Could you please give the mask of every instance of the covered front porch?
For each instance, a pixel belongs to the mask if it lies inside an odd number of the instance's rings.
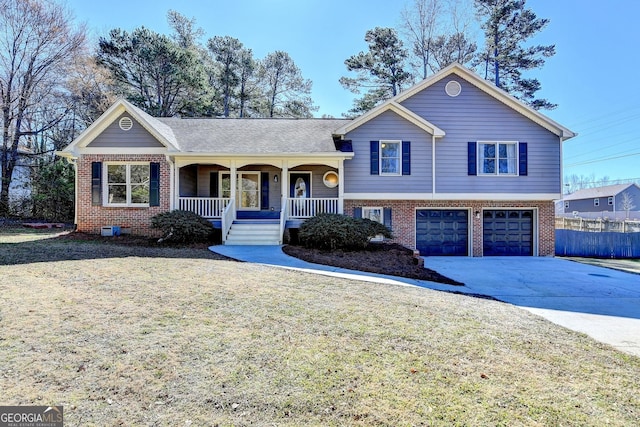
[[[281,244],[285,228],[297,228],[303,221],[320,213],[343,213],[342,180],[342,159],[315,159],[311,162],[274,159],[257,159],[231,160],[198,158],[194,159],[175,159],[173,168],[174,196],[172,209],[192,211],[211,221],[215,228],[221,229],[223,244]]]

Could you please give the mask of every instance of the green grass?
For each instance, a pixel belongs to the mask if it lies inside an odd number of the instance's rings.
[[[423,289],[371,284],[224,260],[203,249],[130,246],[56,238],[52,233],[0,233],[0,387],[3,405],[63,404],[66,425],[194,425],[244,426],[357,425],[405,426],[422,425],[566,425],[636,425],[640,415],[640,360],[506,304]]]

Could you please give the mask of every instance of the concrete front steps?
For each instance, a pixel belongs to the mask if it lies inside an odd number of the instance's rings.
[[[279,221],[251,220],[237,220],[233,222],[224,245],[277,245],[281,244],[280,226]]]

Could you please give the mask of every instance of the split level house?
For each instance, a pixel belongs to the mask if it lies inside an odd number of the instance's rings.
[[[76,224],[79,231],[97,233],[105,226],[127,227],[134,234],[148,234],[150,219],[158,213],[178,209],[195,211],[221,229],[223,244],[281,244],[285,230],[298,228],[304,220],[323,212],[365,217],[386,224],[393,232],[395,242],[420,251],[421,255],[447,255],[470,256],[511,255],[549,256],[554,254],[554,201],[561,197],[561,142],[574,136],[573,132],[531,108],[459,64],[454,64],[353,120],[337,119],[229,119],[154,118],[122,99],[117,102],[59,154],[76,165]]]

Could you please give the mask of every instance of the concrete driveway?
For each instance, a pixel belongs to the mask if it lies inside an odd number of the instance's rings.
[[[482,258],[452,257],[429,257],[424,260],[426,267],[466,284],[464,292],[486,295],[518,306],[560,325],[586,334],[597,340],[607,343],[625,352],[640,356],[640,275],[593,266],[556,258],[534,257],[486,257]]]

